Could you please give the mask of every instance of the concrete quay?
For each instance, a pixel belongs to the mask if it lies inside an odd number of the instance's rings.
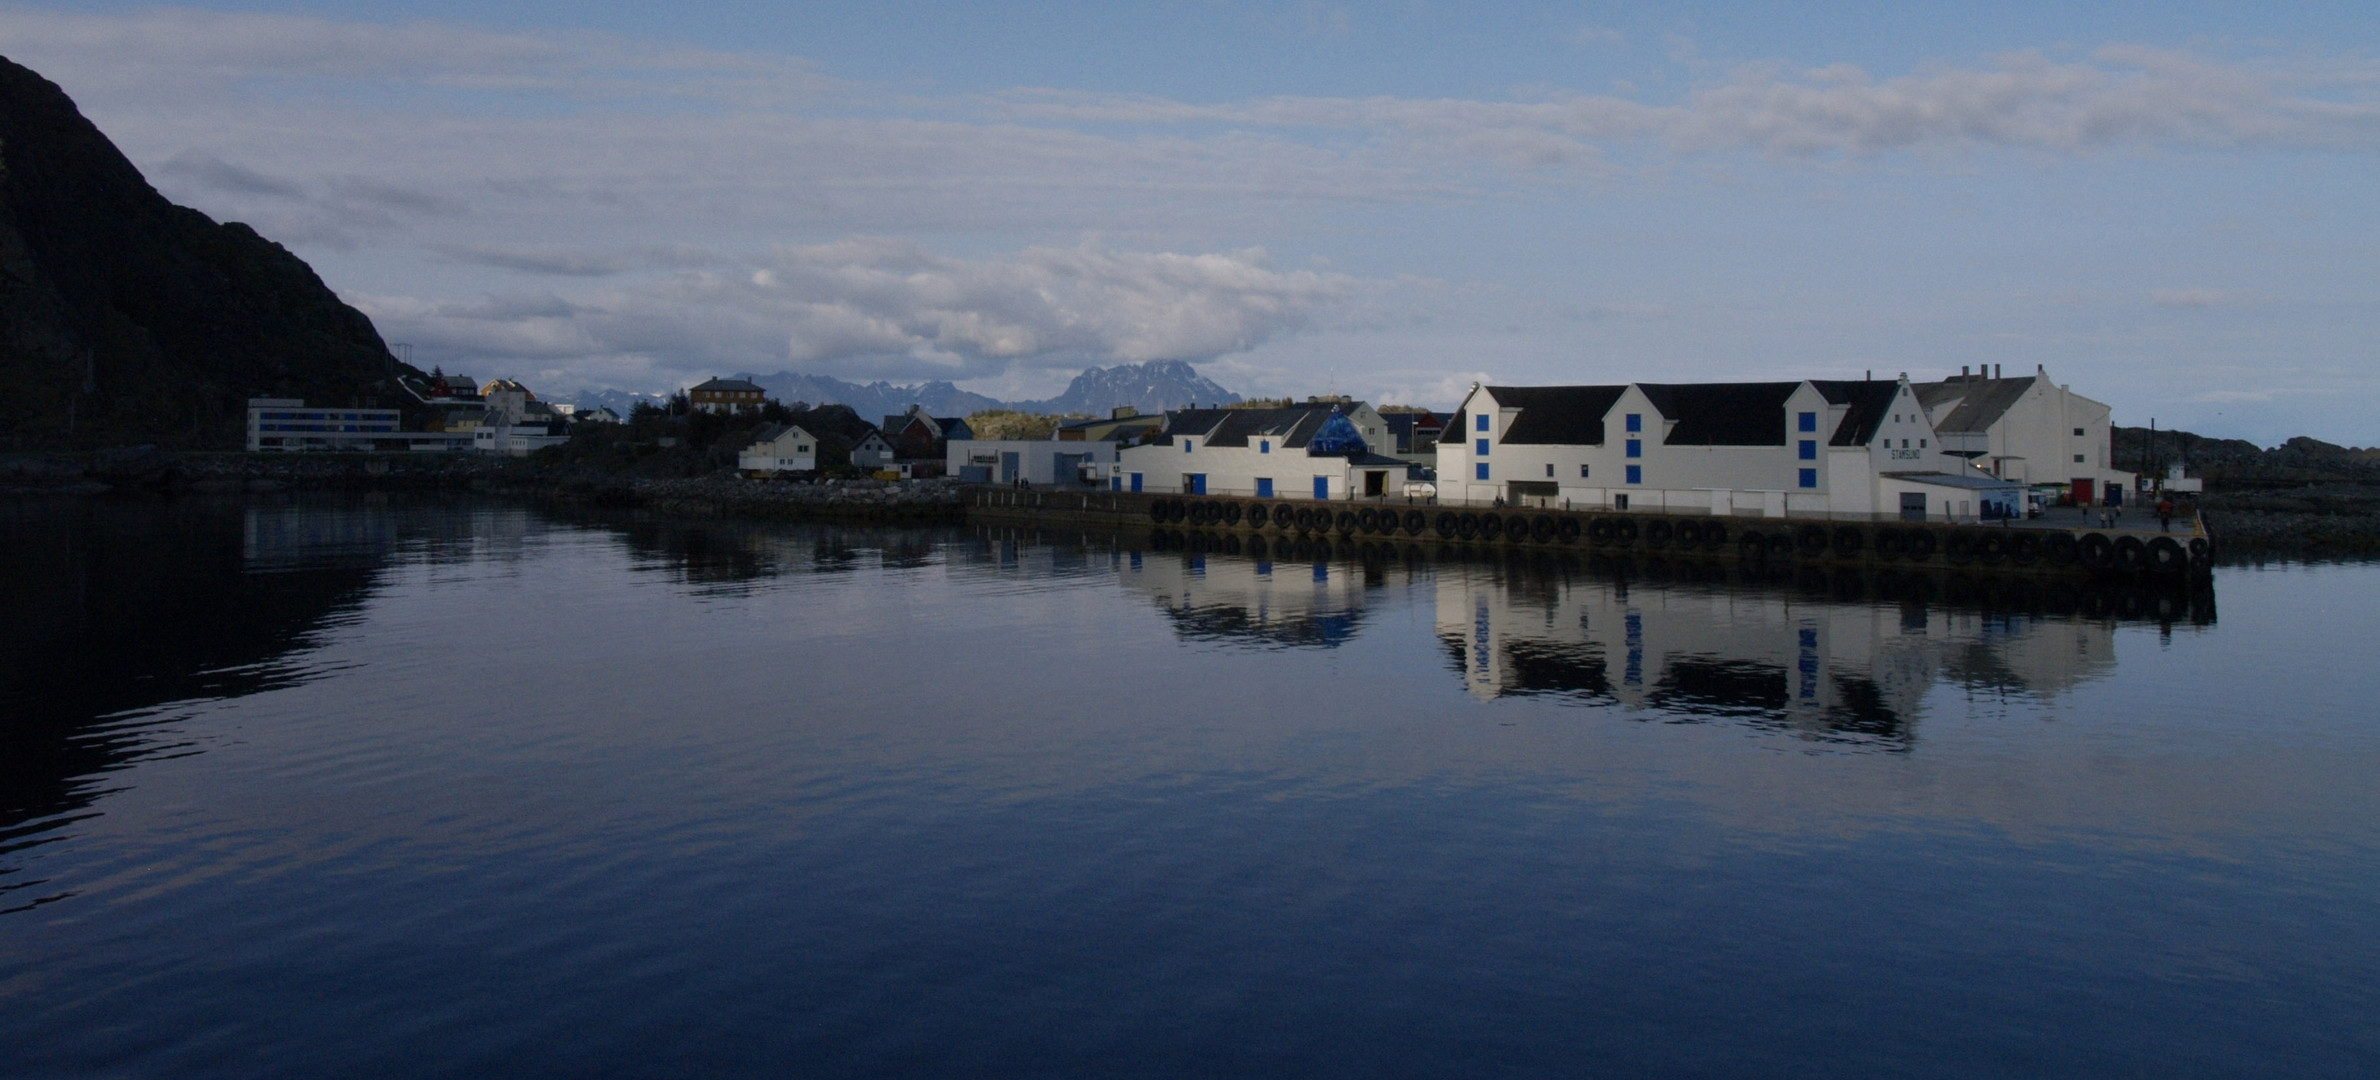
[[[2004,575],[2125,579],[2204,579],[2212,574],[2214,540],[2197,521],[2175,520],[2172,532],[2161,532],[2154,514],[2128,513],[2122,527],[2100,527],[2096,513],[2086,522],[2045,518],[1991,524],[1663,514],[1646,512],[1441,506],[1395,501],[1312,501],[970,485],[960,492],[970,522],[1012,522],[1080,529],[1120,529],[1239,538],[1241,546],[1334,540],[1480,548],[1560,550],[1692,560],[1757,568],[1799,566],[1941,568]]]

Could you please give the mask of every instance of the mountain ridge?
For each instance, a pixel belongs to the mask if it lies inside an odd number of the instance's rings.
[[[339,299],[302,259],[243,223],[221,222],[165,199],[55,82],[0,56],[0,374],[12,391],[0,397],[0,447],[26,450],[150,443],[169,448],[222,449],[241,444],[249,396],[287,396],[335,406],[408,405],[397,379],[416,372],[393,356],[367,317]]]
[[[1147,414],[1195,404],[1220,404],[1241,402],[1244,398],[1201,375],[1187,362],[1175,360],[1088,368],[1074,378],[1063,393],[1047,399],[1002,400],[964,390],[942,380],[904,386],[881,380],[866,384],[787,371],[766,375],[736,373],[766,389],[772,398],[786,403],[843,404],[867,418],[901,414],[915,403],[934,416],[963,416],[996,408],[1037,413],[1104,415],[1113,408],[1130,406]],[[640,400],[659,401],[657,396],[607,390],[583,392],[573,400],[584,406],[609,406],[623,414]]]

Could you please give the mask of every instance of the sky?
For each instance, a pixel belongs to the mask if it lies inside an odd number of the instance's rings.
[[[1180,359],[1244,395],[1345,394],[1448,408],[1470,385],[1940,376],[1974,364],[2050,376],[2115,408],[2117,420],[2274,443],[2298,433],[2356,446],[2380,440],[2380,4],[1580,4],[1082,3],[551,4],[521,0],[153,5],[0,3],[0,53],[57,81],[168,197],[287,244],[418,366],[521,379],[552,397],[584,389],[667,390],[716,374],[792,370],[862,381],[946,379],[997,397],[1048,397],[1084,366]]]

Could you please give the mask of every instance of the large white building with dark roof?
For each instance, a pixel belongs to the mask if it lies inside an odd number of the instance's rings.
[[[2134,481],[2134,474],[2112,468],[2112,423],[2110,406],[2073,393],[2068,386],[2055,383],[2041,366],[2034,375],[2007,378],[1981,371],[1913,386],[1944,450],[1990,475],[2028,485],[2061,485],[2078,504],[2095,504],[2117,499]]]
[[[1438,491],[1445,503],[1526,505],[1772,516],[1898,516],[1967,519],[2023,512],[2021,485],[1974,468],[1942,447],[1916,387],[1904,378],[1892,380],[1677,384],[1642,383],[1556,387],[1475,386],[1446,428],[1438,447]]]
[[[1116,490],[1284,498],[1334,499],[1402,497],[1409,463],[1374,451],[1389,438],[1386,422],[1365,402],[1333,402],[1269,409],[1198,409],[1169,412],[1162,431],[1145,444],[1121,449],[1113,485]]]

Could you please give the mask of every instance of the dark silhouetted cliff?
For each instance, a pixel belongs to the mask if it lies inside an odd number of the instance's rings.
[[[245,398],[256,395],[304,397],[320,404],[401,406],[408,400],[394,379],[411,370],[393,357],[367,317],[341,301],[301,259],[242,224],[218,222],[163,198],[55,83],[0,57],[0,377],[0,450],[153,443],[166,447],[230,448],[242,440]]]

